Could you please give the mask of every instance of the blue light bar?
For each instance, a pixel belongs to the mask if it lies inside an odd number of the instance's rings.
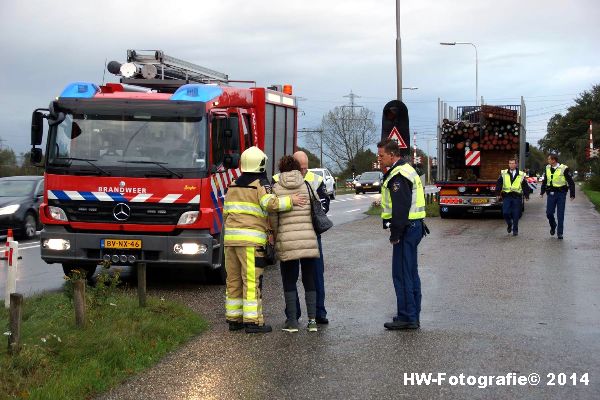
[[[223,91],[220,87],[211,85],[197,84],[188,84],[180,87],[170,98],[171,100],[195,101],[200,102],[207,102],[221,95]]]
[[[92,98],[95,94],[99,92],[99,88],[96,84],[88,82],[73,82],[66,87],[60,95],[59,97],[68,98]]]

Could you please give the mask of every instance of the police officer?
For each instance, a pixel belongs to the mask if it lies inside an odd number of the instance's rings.
[[[326,214],[329,210],[330,204],[330,199],[326,192],[325,184],[323,177],[308,170],[308,157],[304,151],[297,151],[292,156],[299,162],[302,174],[304,175],[304,180],[309,183],[312,188],[318,195],[323,209]],[[317,305],[316,320],[317,324],[328,324],[327,312],[325,306],[324,266],[321,237],[318,233],[317,238],[320,256],[316,263],[315,276],[315,282],[317,297]],[[296,292],[297,314],[296,316],[298,320],[301,315],[301,311],[299,299]],[[279,178],[279,174],[273,175],[273,181],[277,182]],[[286,307],[286,317],[289,318],[288,312]]]
[[[546,168],[544,177],[540,191],[540,198],[547,192],[547,198],[546,213],[550,226],[550,235],[557,233],[558,239],[563,239],[563,225],[567,190],[570,194],[571,201],[575,199],[575,185],[568,166],[559,163],[558,155],[554,154],[550,154],[547,159],[548,164]],[[558,222],[555,219],[554,214],[556,210]]]
[[[504,218],[507,224],[507,232],[513,234],[513,236],[518,236],[518,223],[521,216],[523,197],[529,201],[530,188],[527,182],[525,173],[517,169],[517,162],[515,158],[511,158],[508,162],[509,167],[508,170],[502,170],[496,186],[496,192],[499,193],[498,198],[503,197],[502,210]]]
[[[401,157],[400,149],[395,141],[386,139],[377,144],[378,150],[378,158],[381,166],[390,168],[383,177],[383,183],[381,193],[382,218],[384,229],[390,228],[390,242],[393,246],[392,269],[392,275],[397,301],[397,313],[392,322],[385,322],[384,327],[389,330],[416,329],[420,327],[421,287],[418,271],[417,248],[427,229],[423,221],[426,215],[424,189],[420,178],[414,168],[404,161]]]
[[[266,333],[272,330],[271,326],[264,324],[262,309],[262,276],[265,265],[263,248],[267,242],[268,212],[282,212],[291,210],[294,205],[305,205],[309,199],[299,195],[277,197],[273,194],[265,173],[267,157],[258,147],[250,147],[241,154],[241,175],[233,184],[229,185],[224,204],[224,242],[225,266],[227,274],[226,285],[226,319],[229,324],[229,330],[234,331],[245,328],[246,333]]]

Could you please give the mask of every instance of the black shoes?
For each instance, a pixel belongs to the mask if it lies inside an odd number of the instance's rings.
[[[419,322],[413,322],[399,321],[393,320],[395,321],[384,323],[384,327],[389,330],[411,330],[418,329],[420,326]]]
[[[244,324],[243,322],[233,321],[227,321],[229,325],[229,331],[237,331],[243,329],[244,329]]]
[[[317,317],[316,319],[316,323],[319,324],[324,325],[329,323],[328,319],[325,317]]]
[[[555,227],[551,227],[550,231],[550,235],[553,236],[555,233],[556,229]]]
[[[507,229],[507,233],[511,233],[512,229],[512,224],[508,224]]]
[[[516,232],[513,232],[513,236],[518,236],[518,232],[514,231]]]
[[[558,238],[560,240],[564,239],[563,238],[563,235],[558,235],[557,239]]]
[[[245,326],[245,332],[249,334],[256,333],[268,333],[272,331],[272,327],[269,325],[260,325],[256,324],[246,323]]]

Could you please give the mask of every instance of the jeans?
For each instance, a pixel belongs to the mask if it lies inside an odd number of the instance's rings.
[[[503,201],[502,210],[504,218],[508,226],[512,226],[512,233],[518,233],[518,222],[521,216],[522,202],[522,197],[504,196]]]
[[[422,220],[412,220],[406,229],[403,237],[397,244],[393,245],[392,270],[392,275],[397,301],[397,315],[396,320],[406,322],[415,322],[420,320],[421,302],[422,295],[420,278],[418,273],[417,248],[423,236]]]
[[[563,226],[566,200],[567,192],[558,192],[548,192],[547,197],[546,214],[551,228],[556,229],[559,236],[563,236]],[[556,221],[554,215],[556,209],[557,214],[558,224]]]

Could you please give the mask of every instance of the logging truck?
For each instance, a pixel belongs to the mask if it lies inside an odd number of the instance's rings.
[[[442,101],[438,101],[438,173],[436,185],[439,189],[439,200],[440,216],[444,218],[463,215],[467,213],[476,214],[501,211],[503,201],[497,199],[495,191],[496,183],[502,169],[506,169],[510,158],[516,157],[520,171],[524,169],[528,146],[526,142],[525,105],[522,97],[520,105],[492,105],[450,107]]]

